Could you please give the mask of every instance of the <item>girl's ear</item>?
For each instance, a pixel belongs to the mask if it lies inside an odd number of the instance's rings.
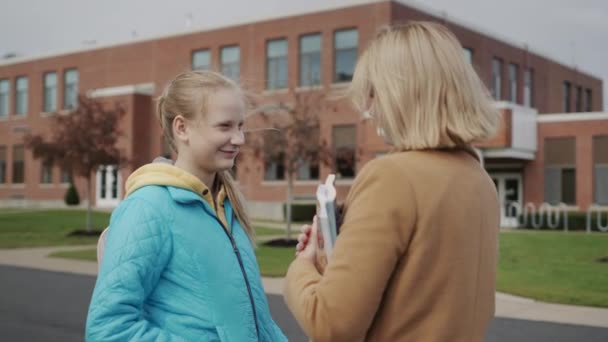
[[[189,137],[188,132],[189,130],[186,119],[181,115],[177,115],[172,122],[172,128],[174,137],[176,141],[179,141],[185,144],[189,143]]]

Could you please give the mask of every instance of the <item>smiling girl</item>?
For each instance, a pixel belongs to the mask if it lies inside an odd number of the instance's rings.
[[[86,335],[88,341],[160,340],[165,341],[286,341],[285,337],[271,317],[253,248],[254,232],[244,208],[242,197],[229,171],[244,142],[243,123],[246,106],[244,94],[234,82],[216,72],[191,71],[178,75],[165,90],[158,102],[158,113],[165,136],[177,153],[176,163],[151,163],[136,170],[126,181],[126,197],[112,215],[103,259],[88,313]]]

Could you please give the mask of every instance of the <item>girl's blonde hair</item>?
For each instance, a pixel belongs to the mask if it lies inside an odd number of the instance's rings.
[[[390,27],[383,30],[374,38],[357,63],[349,93],[357,109],[362,112],[369,110],[388,141],[398,150],[465,147],[474,142],[494,136],[499,120],[499,113],[494,107],[488,91],[470,64],[464,59],[462,47],[454,35],[445,27],[436,23],[412,21],[404,25]]]
[[[172,126],[173,121],[176,116],[180,115],[187,119],[195,119],[199,114],[203,119],[206,112],[208,98],[216,91],[222,89],[231,89],[242,95],[245,102],[246,97],[239,86],[233,81],[217,72],[209,71],[188,71],[180,74],[167,86],[162,95],[158,98],[157,107],[157,112],[164,135],[173,150],[177,152]],[[249,217],[245,209],[244,200],[229,169],[217,173],[218,183],[224,186],[227,195],[236,216],[252,242],[255,242],[255,233],[251,225]]]

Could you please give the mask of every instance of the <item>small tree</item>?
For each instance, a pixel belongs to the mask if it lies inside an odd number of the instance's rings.
[[[262,105],[258,111],[261,117],[261,124],[267,129],[262,132],[252,133],[253,136],[247,138],[248,144],[252,149],[257,160],[262,160],[265,165],[273,163],[282,170],[287,183],[286,196],[287,240],[291,239],[292,213],[294,179],[300,167],[304,165],[334,165],[334,152],[328,146],[327,141],[320,139],[320,116],[326,111],[332,109],[328,106],[324,94],[318,91],[308,91],[306,92],[291,92],[281,98],[271,99],[267,105]]]
[[[75,186],[73,183],[70,183],[69,187],[65,194],[64,200],[67,205],[71,206],[78,205],[80,204],[80,200],[79,195]]]
[[[51,120],[52,132],[47,141],[47,134],[28,134],[25,138],[25,145],[32,150],[35,158],[50,162],[55,162],[76,175],[85,178],[87,182],[86,192],[87,202],[86,230],[89,234],[92,230],[91,219],[91,204],[92,200],[91,187],[92,174],[99,166],[110,164],[119,165],[126,162],[116,144],[121,134],[118,128],[119,122],[125,112],[121,105],[116,103],[109,110],[99,101],[95,99],[79,96],[78,101],[78,107],[69,113],[55,113]]]

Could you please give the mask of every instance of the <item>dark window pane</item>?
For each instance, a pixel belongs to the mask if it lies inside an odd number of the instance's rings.
[[[52,164],[47,162],[43,162],[41,166],[41,181],[40,179],[41,184],[48,184],[52,183]]]
[[[563,84],[563,110],[566,114],[567,113],[571,111],[571,86],[570,82],[566,81]]]
[[[10,85],[9,80],[0,80],[0,117],[4,117],[8,116],[9,112],[10,104],[9,105],[10,91]]]
[[[347,82],[351,80],[357,58],[358,42],[358,31],[353,29],[351,30],[344,30],[335,32],[334,39],[334,82]]]
[[[195,70],[206,70],[210,69],[211,61],[211,55],[209,49],[204,49],[206,50],[198,50],[193,52],[192,55],[192,69]]]
[[[576,173],[575,169],[562,169],[561,181],[562,195],[562,202],[569,204],[576,204]]]
[[[43,108],[44,112],[50,113],[51,112],[55,112],[57,109],[57,77],[56,73],[52,72],[50,73],[46,73],[44,77],[44,87]]]
[[[7,149],[6,146],[0,146],[0,184],[5,183],[6,183],[6,153]]]
[[[102,167],[100,173],[101,171],[101,185],[100,198],[105,199],[106,197],[106,182],[107,172],[105,167]]]
[[[266,54],[267,58],[267,89],[279,89],[287,87],[287,57],[288,45],[286,39],[278,39],[276,40],[268,41]]]
[[[356,168],[356,125],[345,125],[343,126],[333,126],[332,137],[335,155],[335,166],[338,176],[345,178],[350,178],[354,177]]]
[[[237,46],[228,46],[222,48],[220,57],[221,61],[221,72],[226,76],[238,82],[240,75],[240,48]]]
[[[112,184],[112,199],[116,199],[118,196],[118,169],[117,167],[113,167],[112,176],[113,177]]]
[[[16,114],[21,115],[26,114],[28,109],[28,79],[25,77],[19,77],[16,82]]]
[[[21,144],[13,147],[13,176],[12,183],[16,184],[20,184],[24,183],[24,148]]]
[[[79,75],[77,70],[73,69],[65,72],[64,79],[64,109],[72,109],[76,108],[77,104],[78,88],[78,83]]]
[[[321,37],[318,33],[314,35],[308,35],[300,38],[300,65],[299,72],[300,70],[299,86],[311,86],[320,84],[321,74]]]

